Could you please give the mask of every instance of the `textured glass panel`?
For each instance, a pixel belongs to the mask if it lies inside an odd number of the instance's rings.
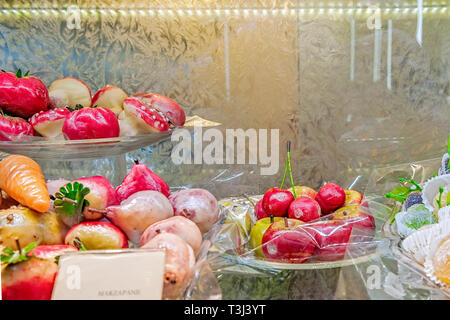
[[[334,180],[345,185],[361,174],[360,186],[373,168],[430,158],[441,158],[450,128],[450,4],[448,0],[423,1],[423,8],[418,8],[418,1],[372,1],[200,0],[148,0],[28,1],[7,0],[0,3],[0,66],[4,70],[28,69],[49,84],[60,76],[77,76],[88,84],[93,93],[108,83],[120,86],[129,94],[139,91],[154,91],[173,98],[185,107],[186,111],[223,124],[220,128],[257,128],[280,129],[280,151],[283,155],[285,141],[291,140],[293,144],[294,175],[298,184],[307,184],[317,188],[325,180]],[[276,176],[260,176],[256,165],[174,165],[169,157],[174,144],[165,140],[154,147],[140,149],[126,155],[128,169],[136,159],[147,163],[173,187],[198,186],[208,188],[218,197],[261,193],[280,182],[285,156],[280,156],[280,170]],[[223,273],[218,276],[226,298],[367,298],[369,294],[357,279],[360,271],[331,269],[306,272],[288,272],[271,276],[250,277]],[[61,165],[61,175],[81,174],[76,169],[88,171],[100,163],[95,160]],[[104,160],[102,169],[108,174],[124,174],[124,158]],[[79,26],[71,17],[74,9],[80,10]],[[419,294],[414,298],[427,298],[429,293]],[[117,184],[121,177],[114,177],[113,181]]]
[[[268,187],[279,183],[284,161],[284,145],[287,140],[293,141],[294,176],[299,183],[317,187],[325,180],[334,180],[345,184],[356,176],[369,174],[370,168],[440,156],[444,148],[449,125],[450,18],[448,1],[424,1],[423,9],[417,10],[417,1],[246,1],[4,1],[0,13],[0,63],[3,69],[27,68],[49,84],[60,76],[75,76],[85,81],[93,92],[107,84],[116,84],[130,94],[139,91],[154,91],[171,97],[184,106],[188,113],[223,123],[222,128],[280,128],[280,170],[276,176],[259,176],[256,166],[225,166],[185,165],[176,168],[168,158],[172,145],[165,142],[163,148],[157,147],[150,153],[148,149],[129,155],[129,159],[139,157],[163,173],[181,173],[168,178],[178,185],[198,183],[212,179],[230,180],[243,187],[227,191],[235,194],[258,189],[261,193]],[[72,18],[74,8],[80,11],[79,27]],[[381,29],[375,28],[379,20]]]

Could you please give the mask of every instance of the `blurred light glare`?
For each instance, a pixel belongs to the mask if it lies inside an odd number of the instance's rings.
[[[300,8],[296,9],[287,7],[267,9],[268,8],[256,9],[247,8],[243,9],[230,8],[220,9],[179,9],[175,10],[169,9],[130,9],[126,8],[120,9],[106,9],[96,8],[78,9],[80,13],[87,14],[108,14],[115,15],[119,13],[122,15],[134,15],[139,14],[144,15],[148,13],[152,15],[156,13],[160,15],[196,15],[201,16],[205,15],[209,16],[214,15],[243,15],[247,16],[250,14],[267,16],[268,15],[294,15],[298,13],[303,14],[309,13],[310,14],[317,13],[324,14],[329,13],[334,14],[339,13],[339,14],[356,12],[356,14],[370,14],[376,12],[382,12],[399,14],[412,13],[417,14],[419,8],[415,7],[405,7],[387,8],[373,7],[369,8],[365,7],[352,7],[344,8],[340,2],[333,7],[324,8],[311,5],[304,8]],[[56,9],[52,8],[42,9],[20,8],[2,8],[0,13],[5,14],[46,14],[44,15],[63,13],[71,13],[70,9]],[[448,12],[448,7],[441,7],[437,5],[430,7],[424,7],[422,10],[423,13],[432,14],[440,14]]]

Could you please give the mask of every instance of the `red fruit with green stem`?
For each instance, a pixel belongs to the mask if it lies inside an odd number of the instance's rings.
[[[130,171],[126,176],[122,182],[121,185],[116,188],[116,192],[119,203],[123,201],[133,194],[140,191],[151,190],[160,192],[169,198],[170,193],[170,189],[166,182],[160,177],[148,168],[148,166],[144,164],[140,164],[137,160],[134,165]]]
[[[294,201],[294,197],[291,192],[277,188],[272,188],[265,192],[262,202],[264,211],[270,216],[271,215],[276,217],[280,217],[287,216],[288,211],[290,204]]]
[[[49,94],[46,86],[40,79],[28,75],[28,71],[24,76],[19,68],[16,74],[9,72],[0,71],[0,108],[4,111],[12,115],[27,118],[31,117],[34,114],[48,109],[49,103]]]
[[[262,204],[263,208],[267,215],[279,217],[287,216],[289,207],[291,203],[296,199],[295,187],[292,192],[286,190],[282,190],[288,169],[290,174],[291,182],[292,186],[294,186],[292,173],[290,161],[290,140],[287,143],[287,161],[282,182],[280,188],[272,188],[267,191],[264,195],[262,200]]]
[[[67,139],[72,140],[93,139],[110,138],[118,137],[120,133],[119,121],[114,113],[108,109],[99,107],[99,108],[94,107],[92,108],[84,108],[74,111],[65,119],[62,130]]]
[[[288,214],[289,218],[296,219],[300,220],[304,222],[308,222],[320,218],[321,210],[320,206],[317,201],[309,197],[305,196],[306,197],[300,197],[294,200],[290,205],[288,210]]]
[[[35,241],[22,249],[17,239],[17,244],[18,250],[14,251],[8,247],[3,249],[1,257],[2,264],[7,264],[7,266],[2,268],[2,298],[5,300],[50,300],[52,294],[54,283],[58,270],[57,262],[56,258],[65,252],[77,250],[73,247],[61,245],[38,246]]]
[[[346,196],[345,192],[339,185],[332,183],[328,183],[321,187],[315,199],[319,204],[322,210],[322,214],[330,214],[335,210],[343,206],[345,202]]]
[[[6,141],[17,140],[24,136],[33,136],[34,132],[33,127],[25,120],[21,118],[8,116],[0,113],[0,141]]]

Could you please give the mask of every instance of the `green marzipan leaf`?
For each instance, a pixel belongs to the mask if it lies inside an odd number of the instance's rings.
[[[84,198],[90,192],[89,188],[85,187],[80,182],[74,182],[73,184],[69,183],[62,187],[60,189],[55,195],[54,206],[57,213],[63,214],[68,216],[72,216],[75,214],[81,215],[85,207],[89,206],[89,202]],[[77,203],[72,203],[64,200],[65,199],[73,200]]]
[[[411,189],[404,186],[401,186],[397,187],[392,191],[391,192],[386,194],[385,197],[388,198],[392,198],[400,202],[404,202],[408,196],[412,191]]]
[[[413,188],[407,187],[402,185],[398,187],[397,187],[392,191],[386,194],[385,195],[386,198],[392,198],[402,203],[406,201],[407,197],[413,192],[418,191],[422,191],[422,188],[412,179],[408,180],[403,178],[399,178],[398,180],[403,183],[408,183],[413,185]]]
[[[32,242],[25,247],[23,247],[20,253],[18,250],[15,251],[9,247],[4,248],[2,253],[0,256],[1,263],[9,264],[13,264],[28,260],[28,253],[32,251],[38,244],[38,242]]]

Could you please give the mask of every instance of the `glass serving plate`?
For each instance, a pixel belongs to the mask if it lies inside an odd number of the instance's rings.
[[[9,154],[21,154],[36,159],[66,160],[77,159],[83,159],[102,158],[118,156],[137,149],[150,146],[170,137],[175,131],[181,128],[185,128],[190,130],[195,126],[209,127],[221,124],[203,119],[198,116],[187,117],[186,124],[182,127],[176,127],[164,132],[154,133],[142,135],[126,137],[80,140],[49,140],[39,137],[34,137],[28,141],[0,141],[0,151]]]
[[[0,141],[0,151],[10,154],[21,154],[36,159],[80,159],[110,157],[119,155],[144,147],[149,146],[171,136],[175,129],[171,129],[165,132],[155,133],[129,137],[105,138],[100,139],[78,140],[38,140],[18,142],[16,141]]]
[[[284,263],[255,258],[253,257],[244,257],[236,255],[223,253],[221,255],[222,258],[232,263],[244,265],[255,268],[260,269],[289,270],[307,270],[330,269],[360,264],[371,260],[381,255],[381,252],[377,251],[366,255],[354,258],[350,258],[334,261],[313,262],[299,263]],[[214,252],[217,248],[212,248],[209,252]]]
[[[383,239],[381,240],[374,240],[367,252],[357,252],[360,250],[349,250],[344,259],[333,261],[309,261],[302,263],[286,263],[267,260],[263,258],[255,257],[251,251],[240,254],[232,250],[222,250],[219,245],[211,247],[210,252],[214,252],[227,261],[232,264],[239,264],[254,268],[261,269],[286,270],[307,270],[328,269],[337,268],[360,264],[376,258],[380,256],[387,250],[389,243]],[[251,205],[250,201],[244,197],[233,197],[219,201],[222,204],[229,202],[226,210],[231,210],[234,212],[239,212],[241,207]],[[248,196],[255,203],[261,199],[263,195]],[[249,213],[253,222],[256,220],[252,211]]]
[[[399,235],[397,229],[396,223],[394,217],[389,218],[386,222],[381,229],[387,238],[391,239],[391,250],[393,255],[397,260],[400,263],[412,271],[418,274],[422,277],[425,287],[435,290],[438,290],[450,298],[450,291],[444,289],[440,287],[431,280],[426,274],[424,266],[420,264],[407,252],[403,249],[402,244],[404,238]]]

